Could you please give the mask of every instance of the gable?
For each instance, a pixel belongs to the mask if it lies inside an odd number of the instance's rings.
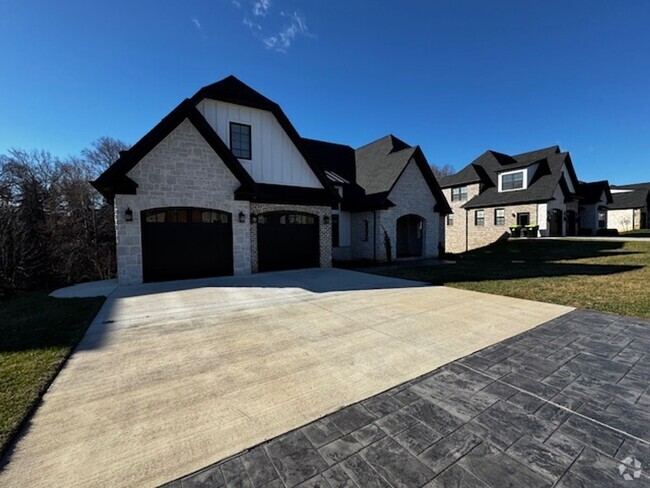
[[[213,198],[222,201],[233,200],[235,192],[241,185],[220,157],[210,146],[191,122],[186,119],[173,130],[137,163],[126,175],[138,185],[138,196],[143,197],[152,197],[163,195],[169,199],[184,195],[209,195]]]
[[[307,187],[314,188],[323,188],[322,184],[303,156],[272,113],[266,110],[210,99],[204,99],[198,103],[197,108],[221,139],[229,145],[230,137],[230,122],[246,124],[251,126],[251,160],[239,159],[240,163],[252,177],[255,182],[260,183]]]
[[[418,147],[414,156],[410,158],[404,169],[395,182],[387,196],[394,203],[398,205],[400,200],[405,195],[413,199],[427,201],[431,204],[433,210],[440,213],[451,213],[451,209],[428,164]]]
[[[136,194],[138,185],[126,175],[163,140],[186,120],[193,125],[203,139],[219,157],[245,189],[253,189],[254,183],[250,176],[231,152],[190,101],[186,99],[174,109],[127,151],[120,152],[120,157],[95,180],[90,183],[111,202],[116,194]]]

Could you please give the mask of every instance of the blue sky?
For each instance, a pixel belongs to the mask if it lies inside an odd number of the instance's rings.
[[[608,179],[615,184],[650,180],[650,2],[642,0],[610,1],[439,0],[423,1],[208,0],[158,1],[0,1],[0,153],[11,147],[48,149],[61,157],[75,153],[103,134],[134,143],[177,104],[203,86],[232,74],[279,103],[302,135],[358,146],[390,133],[422,147],[430,163],[451,164],[458,170],[488,148],[512,154],[556,144],[571,152],[580,179]]]

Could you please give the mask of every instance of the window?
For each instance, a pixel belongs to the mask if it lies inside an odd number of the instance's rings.
[[[468,187],[464,186],[462,187],[452,188],[451,193],[451,200],[454,201],[462,201],[467,200],[467,188]]]
[[[242,124],[231,122],[230,125],[230,146],[233,153],[238,159],[251,159],[251,126],[249,125]]]
[[[483,210],[476,210],[475,213],[475,225],[478,226],[483,226],[485,221],[485,211]]]
[[[523,188],[524,172],[520,171],[518,172],[501,175],[501,190],[503,191],[521,189]]]
[[[495,210],[494,221],[495,225],[500,226],[506,225],[505,224],[505,209],[503,208],[498,208],[496,209]]]
[[[447,225],[449,226],[453,226],[454,221],[453,216],[453,214],[448,214],[447,217]]]
[[[607,217],[605,212],[598,211],[598,227],[599,229],[603,229],[607,227],[606,226]]]
[[[362,241],[367,242],[369,238],[369,222],[368,220],[364,220],[363,223],[363,228]]]
[[[332,214],[331,218],[331,222],[332,228],[331,226],[332,240],[332,247],[339,247],[339,215],[337,214]]]
[[[524,213],[517,213],[517,225],[520,226],[525,226],[530,225],[530,213],[526,212]]]

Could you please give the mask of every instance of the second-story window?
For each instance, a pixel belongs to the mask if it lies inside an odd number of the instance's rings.
[[[237,158],[250,160],[252,156],[251,145],[251,126],[249,125],[242,124],[231,122],[230,125],[230,147],[232,152]]]
[[[524,184],[523,180],[524,178],[524,172],[520,170],[520,172],[505,174],[501,176],[501,187],[502,191],[522,189]]]
[[[451,188],[451,200],[454,201],[462,201],[467,200],[467,189],[466,185],[461,187]]]

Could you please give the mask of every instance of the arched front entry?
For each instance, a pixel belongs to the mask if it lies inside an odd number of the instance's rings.
[[[161,208],[141,211],[141,218],[143,282],[188,279],[216,276],[233,275],[232,221],[230,213],[209,209],[180,207],[182,208]]]
[[[549,225],[549,236],[562,236],[563,212],[559,209],[552,209],[549,218],[550,218]]]
[[[306,213],[286,211],[276,211],[257,215],[257,240],[258,268],[260,272],[267,271],[316,267],[320,265],[319,227],[318,216]]]
[[[423,252],[424,218],[414,214],[410,214],[400,217],[397,221],[397,244],[396,249],[397,253],[397,257],[411,257],[422,256]]]

